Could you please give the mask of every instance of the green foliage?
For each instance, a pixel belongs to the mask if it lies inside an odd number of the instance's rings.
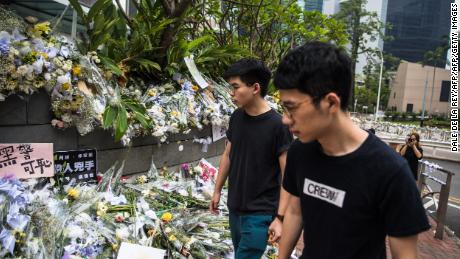
[[[340,21],[345,22],[349,43],[350,41],[350,51],[352,62],[352,95],[352,102],[354,102],[355,87],[354,89],[355,81],[355,72],[357,60],[359,54],[376,55],[380,50],[368,47],[368,42],[377,40],[379,37],[385,41],[391,40],[392,38],[384,35],[385,29],[391,29],[391,25],[381,22],[376,12],[370,12],[366,10],[366,6],[367,0],[350,0],[342,2],[340,10],[334,17]]]

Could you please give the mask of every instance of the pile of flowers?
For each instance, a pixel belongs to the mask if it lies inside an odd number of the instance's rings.
[[[168,258],[227,258],[231,256],[233,248],[230,235],[225,194],[222,198],[221,214],[217,215],[211,214],[208,210],[208,205],[211,198],[213,182],[217,176],[208,174],[213,167],[204,160],[196,163],[181,165],[179,173],[166,170],[158,171],[153,163],[148,173],[122,181],[117,180],[123,171],[123,163],[118,169],[116,164],[103,175],[98,184],[76,184],[72,182],[65,186],[59,185],[59,179],[40,178],[20,181],[9,177],[0,178],[0,257],[8,258],[116,258],[121,244],[125,242],[163,249],[167,251]],[[276,252],[276,247],[268,247],[267,257],[271,259]]]

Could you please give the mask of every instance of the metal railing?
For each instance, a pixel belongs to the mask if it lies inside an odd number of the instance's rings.
[[[421,161],[419,164],[419,170],[420,176],[417,183],[418,189],[420,191],[422,199],[432,196],[431,197],[436,208],[437,206],[435,220],[437,224],[435,235],[435,238],[443,240],[445,222],[447,211],[450,189],[452,178],[455,174],[437,165],[431,163],[427,161]],[[432,181],[437,184],[441,185],[440,191],[434,191],[426,182],[427,179]],[[439,178],[433,175],[434,172],[445,174],[445,180]],[[439,194],[438,202],[436,202],[436,197],[434,196]],[[423,193],[426,188],[427,192]]]

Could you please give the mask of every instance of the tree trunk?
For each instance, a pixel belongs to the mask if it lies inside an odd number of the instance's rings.
[[[177,32],[183,21],[183,19],[179,19],[191,5],[193,0],[162,0],[162,4],[164,8],[168,18],[173,19],[177,19],[175,22],[167,26],[164,30],[161,37],[160,44],[160,51],[162,54],[162,59],[160,63],[163,67],[167,65],[167,51],[171,45]]]

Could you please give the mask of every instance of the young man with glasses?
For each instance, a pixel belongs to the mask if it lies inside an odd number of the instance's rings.
[[[271,73],[262,62],[254,59],[242,59],[231,66],[223,76],[229,82],[233,89],[231,94],[234,102],[239,108],[232,114],[227,135],[228,141],[220,162],[219,171],[212,200],[210,204],[210,211],[216,212],[220,199],[222,189],[227,178],[229,178],[228,191],[228,202],[231,234],[235,252],[235,258],[261,258],[267,246],[269,226],[274,235],[273,240],[277,239],[281,234],[281,222],[286,207],[289,194],[281,189],[281,180],[286,159],[286,152],[292,140],[292,136],[287,127],[282,124],[281,115],[271,109],[264,99],[268,89]]]
[[[430,228],[419,194],[407,163],[403,158],[374,135],[369,133],[355,125],[347,114],[347,109],[351,86],[351,61],[345,52],[330,44],[317,42],[310,42],[289,52],[281,62],[276,72],[274,80],[275,86],[280,89],[280,98],[286,110],[282,120],[298,138],[291,146],[288,152],[283,187],[291,195],[285,217],[279,252],[279,259],[289,258],[302,230],[305,245],[302,258],[386,258],[385,238],[389,236],[390,249],[394,258],[417,258],[417,234]]]

